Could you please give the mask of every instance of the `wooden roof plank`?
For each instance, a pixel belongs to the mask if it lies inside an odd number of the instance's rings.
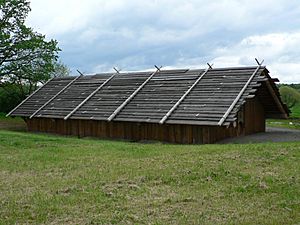
[[[199,78],[199,74],[204,72],[202,68],[197,70],[176,70],[162,71],[152,78],[141,88],[139,87],[153,74],[150,72],[126,73],[120,74],[100,89],[102,90],[97,92],[93,92],[114,73],[101,74],[90,76],[85,76],[77,81],[69,88],[40,110],[35,117],[58,118],[65,118],[71,112],[76,109],[69,118],[76,119],[84,119],[107,120],[118,108],[119,110],[112,121],[126,121],[159,123],[162,119],[194,83]],[[251,76],[256,67],[243,67],[237,68],[210,69],[209,76],[204,76],[201,80],[171,114],[164,123],[168,124],[178,120],[183,124],[190,124],[217,125],[221,117],[228,109]],[[70,82],[71,78],[57,78],[53,80],[36,95],[32,96],[15,111],[14,115],[30,116],[33,112],[44,104],[47,100],[58,92]],[[242,106],[246,99],[257,95],[258,85],[265,85],[265,81],[272,78],[264,76],[260,76],[262,72],[267,70],[262,65],[223,123],[223,126],[228,125],[235,120],[237,110]],[[273,102],[274,107],[269,106],[269,112],[278,110]],[[268,96],[264,98],[272,98],[272,96]],[[278,94],[275,89],[274,94]],[[262,97],[266,93],[261,93]]]
[[[66,120],[72,116],[79,108],[83,105],[92,97],[100,90],[111,80],[115,77],[114,76],[118,74],[119,73],[116,73],[111,76],[95,90],[86,98],[71,111],[68,115],[64,117],[64,120]]]
[[[138,92],[151,80],[151,78],[159,72],[161,71],[159,70],[157,70],[151,74],[135,91],[118,107],[109,117],[107,120],[110,121],[112,121],[119,112],[125,107]]]
[[[60,94],[70,86],[78,79],[83,76],[81,75],[76,77],[72,80],[70,81],[72,82],[70,82],[62,89],[56,94],[45,103],[37,110],[30,116],[30,120],[32,118],[41,110],[47,105]]]
[[[261,67],[261,65],[259,64],[253,73],[244,86],[237,96],[228,109],[222,117],[218,123],[219,126],[222,126],[224,122],[229,115],[230,113],[233,109],[242,96],[249,85]]]
[[[159,123],[162,124],[165,122],[172,113],[185,98],[193,89],[199,82],[204,76],[208,71],[209,69],[208,67],[199,77],[193,84],[182,96],[172,107],[160,121]]]
[[[37,93],[44,87],[54,79],[54,77],[50,79],[43,85],[36,90],[26,98],[18,105],[5,116],[7,117],[9,116],[15,111],[28,100],[34,95]]]

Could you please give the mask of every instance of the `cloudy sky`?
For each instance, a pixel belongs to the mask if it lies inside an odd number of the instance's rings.
[[[213,63],[215,67],[247,65],[255,65],[255,57],[265,62],[273,77],[277,77],[284,83],[300,82],[300,0],[218,0],[214,1],[206,0],[96,0],[31,0],[31,12],[27,22],[31,26],[37,31],[46,35],[48,39],[52,38],[58,40],[61,50],[61,60],[71,68],[74,73],[78,69],[85,73],[105,72],[112,71],[112,67],[116,67],[126,71],[150,69],[156,64],[165,68],[201,68],[206,67],[206,62]]]

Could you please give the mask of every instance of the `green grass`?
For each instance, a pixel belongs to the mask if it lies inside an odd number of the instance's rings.
[[[300,224],[300,142],[290,143],[274,143],[239,145],[193,145],[145,144],[115,141],[69,138],[3,130],[0,130],[0,224],[177,224]]]
[[[288,119],[268,119],[266,123],[268,125],[266,126],[277,127],[287,128],[296,129],[300,129],[300,103],[298,103],[291,109],[290,118]]]
[[[14,118],[10,117],[6,117],[6,114],[1,112],[0,113],[0,130],[3,129],[7,130],[20,131],[25,131],[26,129],[25,123],[22,118],[18,117]]]
[[[300,129],[300,119],[296,119],[297,118],[293,119],[268,119],[266,122],[267,126],[273,127],[277,127],[293,129]]]

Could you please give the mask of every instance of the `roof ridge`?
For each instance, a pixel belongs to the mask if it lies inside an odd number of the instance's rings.
[[[205,68],[175,68],[173,69],[161,69],[161,74],[165,73],[166,72],[180,72],[185,73],[189,71],[191,72],[205,70]],[[212,71],[223,70],[229,70],[250,69],[258,67],[255,65],[251,66],[242,66],[224,67],[216,67],[211,69]],[[120,71],[119,75],[138,74],[152,73],[155,71],[144,69],[146,70],[127,71]],[[108,72],[104,72],[102,73],[88,74],[84,75],[84,77],[88,76],[107,75],[111,75],[114,73]],[[261,64],[261,68],[266,68],[266,66],[262,66]]]

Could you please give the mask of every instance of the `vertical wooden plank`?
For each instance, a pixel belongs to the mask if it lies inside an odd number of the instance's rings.
[[[193,136],[192,129],[192,125],[187,125],[188,133],[187,131],[188,135],[188,144],[192,144],[193,142]]]
[[[180,143],[181,141],[181,134],[180,136],[181,130],[181,126],[179,125],[177,125],[174,130],[174,135],[175,137],[174,138],[176,143]]]
[[[96,136],[101,138],[101,121],[95,121],[97,124],[97,130],[96,133],[97,131]]]
[[[78,128],[79,132],[77,133],[79,133],[79,137],[84,137],[84,129],[82,120],[79,120],[78,123],[79,127],[78,125],[79,130]]]
[[[209,138],[209,130],[208,126],[203,126],[203,144],[207,144],[210,143],[209,140],[210,136]]]
[[[99,121],[100,131],[99,137],[103,138],[107,138],[106,133],[107,135],[106,129],[107,131],[107,126],[105,122],[103,121]]]
[[[203,142],[203,137],[202,139],[203,133],[203,127],[201,126],[196,126],[197,128],[197,143],[202,144]]]

